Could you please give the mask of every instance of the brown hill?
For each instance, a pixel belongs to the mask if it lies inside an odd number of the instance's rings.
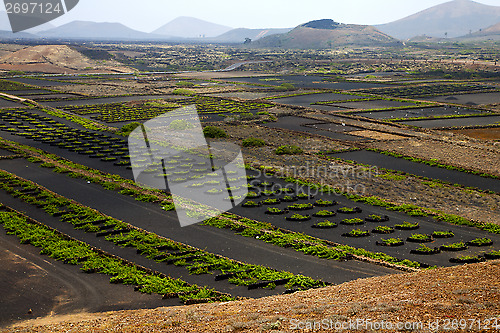
[[[104,65],[85,56],[81,53],[65,45],[37,45],[39,46],[28,47],[6,55],[0,58],[0,69],[9,70],[21,70],[27,72],[33,72],[56,73],[89,71],[110,72],[131,72],[132,70],[121,65],[115,61],[107,61]]]
[[[496,24],[482,31],[485,33],[493,33],[500,34],[500,22]]]
[[[482,331],[490,318],[497,318],[500,311],[500,260],[484,263],[437,269],[413,273],[363,279],[321,289],[298,292],[294,294],[233,302],[141,310],[79,315],[60,318],[46,318],[24,323],[15,328],[15,332],[84,332],[119,331],[123,333],[160,332],[258,332],[278,330],[282,332],[306,331],[311,332],[394,331],[428,332],[445,331],[446,324],[451,325],[451,321],[465,319],[467,327],[463,331]],[[386,328],[391,324],[396,328],[400,323],[410,325],[401,329],[378,329],[374,326],[360,326],[357,330],[349,329],[341,330],[335,329],[335,325],[347,323],[358,320],[366,320],[364,325],[374,325],[384,322]],[[329,326],[306,330],[306,323],[325,323]],[[500,324],[489,320],[489,326]]]
[[[319,49],[332,48],[351,45],[356,46],[373,46],[396,45],[400,44],[397,40],[379,31],[375,28],[371,26],[337,23],[332,20],[319,20],[309,22],[299,26],[287,33],[269,36],[261,39],[253,44],[258,47],[273,47],[288,48],[311,49]]]
[[[459,38],[458,39],[458,40],[463,41],[477,41],[492,40],[496,40],[496,41],[500,40],[500,22],[496,24],[489,27],[485,29],[481,29],[481,30],[475,33],[466,35]]]

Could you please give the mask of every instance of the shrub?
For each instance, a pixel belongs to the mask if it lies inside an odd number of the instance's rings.
[[[243,139],[242,145],[245,147],[261,147],[266,145],[265,141],[261,139],[251,137],[244,140]]]
[[[295,90],[296,88],[293,84],[289,83],[284,83],[279,86],[276,86],[275,89],[280,91],[284,91]]]
[[[291,145],[286,145],[288,146],[282,146],[276,149],[275,154],[278,155],[295,155],[302,154],[303,152],[303,150],[299,147]]]
[[[6,74],[9,76],[13,76],[24,75],[25,73],[25,72],[18,70],[11,70]]]
[[[213,126],[208,126],[203,129],[203,133],[205,137],[210,138],[226,138],[227,136],[227,134],[220,128]]]
[[[195,92],[188,89],[178,88],[179,89],[175,89],[173,92],[174,95],[186,95],[190,96],[195,95]]]
[[[195,84],[191,82],[182,81],[175,84],[179,87],[194,87],[195,85]]]
[[[127,136],[138,127],[141,125],[139,122],[131,122],[133,123],[126,124],[121,127],[120,132],[122,134],[125,136]]]
[[[245,120],[253,120],[258,118],[259,117],[255,115],[250,112],[243,112],[245,113],[240,113],[238,116],[239,119],[244,121]]]
[[[338,225],[334,222],[330,221],[325,220],[327,221],[322,221],[317,223],[316,226],[321,227],[335,227]]]
[[[381,239],[380,243],[390,246],[392,245],[392,246],[401,244],[403,241],[399,238],[390,238],[388,239]]]

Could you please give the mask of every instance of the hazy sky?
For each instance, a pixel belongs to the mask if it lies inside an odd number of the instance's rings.
[[[220,0],[104,0],[80,0],[79,4],[70,12],[64,16],[53,21],[51,23],[58,26],[74,20],[85,20],[101,22],[120,22],[134,29],[150,32],[179,16],[190,16],[236,28],[240,27],[255,28],[276,28],[293,27],[311,20],[326,18],[330,18],[343,23],[368,24],[377,24],[386,23],[450,0],[308,0],[304,1],[288,0],[262,0],[242,1]],[[481,3],[500,6],[500,0],[476,0]]]

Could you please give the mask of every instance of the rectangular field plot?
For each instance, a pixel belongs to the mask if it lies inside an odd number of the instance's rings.
[[[56,86],[71,85],[75,83],[67,82],[63,82],[55,81],[47,79],[42,79],[22,78],[14,78],[10,80],[13,81],[20,83],[23,83],[40,87],[49,87]]]
[[[478,126],[493,125],[500,124],[500,116],[482,116],[478,117],[469,117],[446,119],[422,120],[404,121],[400,122],[407,125],[420,127],[425,128],[436,128],[457,127]]]
[[[494,89],[493,87],[484,84],[472,83],[455,83],[445,84],[439,83],[441,84],[427,84],[416,86],[393,87],[380,89],[375,89],[367,91],[366,92],[374,94],[381,95],[404,98],[409,98],[427,96],[452,94],[459,93],[482,92],[490,91]]]
[[[286,104],[300,106],[310,107],[314,107],[312,104],[319,102],[330,101],[338,101],[351,100],[362,99],[367,98],[363,96],[351,95],[347,94],[325,93],[316,93],[318,94],[298,95],[300,96],[286,97],[273,99],[273,101],[282,104]]]
[[[22,96],[23,97],[30,99],[39,101],[50,100],[56,100],[70,98],[76,98],[81,97],[81,95],[60,93],[49,93],[47,94],[34,94]]]
[[[233,98],[250,99],[250,100],[254,99],[258,99],[277,96],[285,95],[289,95],[291,93],[289,92],[262,92],[246,91],[243,91],[239,92],[233,92],[208,94],[208,96],[216,97],[229,98]]]
[[[318,105],[313,103],[315,103],[333,100],[337,101],[350,100],[362,99],[367,97],[360,96],[344,94],[328,93],[318,93],[320,94],[298,95],[300,96],[287,97],[272,99],[272,101],[278,103],[288,105],[306,107],[324,111],[339,111],[344,110],[348,107],[344,107],[343,104],[335,105]]]
[[[316,124],[307,125],[305,126],[320,130],[324,130],[334,132],[347,132],[357,130],[359,130],[359,128],[351,126],[344,126],[340,124],[330,123],[314,123]]]
[[[273,106],[270,104],[255,102],[241,102],[208,97],[193,97],[193,98],[174,100],[152,100],[132,101],[124,103],[112,103],[95,105],[67,106],[62,109],[81,115],[91,115],[91,118],[108,123],[126,122],[130,121],[151,119],[159,115],[176,110],[176,112],[183,112],[179,109],[186,106],[195,105],[200,114],[251,113]]]
[[[26,90],[35,89],[18,82],[14,82],[13,79],[9,79],[11,80],[0,80],[0,91],[7,92],[23,90]]]
[[[428,99],[432,101],[437,101],[445,103],[449,103],[467,105],[476,105],[495,104],[500,102],[500,92],[493,92],[489,93],[464,94],[454,95],[450,95],[435,97],[429,97]]]
[[[261,77],[256,77],[230,78],[225,80],[232,82],[242,82],[256,84],[279,86],[284,83],[290,83],[299,88],[335,89],[342,90],[363,89],[367,89],[381,87],[386,87],[389,85],[359,82],[336,82],[328,81],[329,77],[317,76],[312,76],[297,75],[293,76],[283,76]]]
[[[464,108],[454,107],[430,107],[426,108],[417,108],[402,110],[380,111],[368,112],[352,113],[356,115],[374,119],[391,119],[409,118],[428,117],[432,117],[450,115],[458,115],[479,114],[483,113],[482,111]]]
[[[415,103],[405,102],[394,101],[382,100],[373,100],[371,101],[358,101],[341,103],[335,104],[337,103],[332,103],[333,106],[341,107],[351,109],[375,109],[396,108],[410,106],[415,106]]]
[[[475,129],[453,130],[449,130],[453,133],[457,133],[461,134],[478,139],[483,140],[500,140],[500,128],[496,127],[497,128],[479,128]]]
[[[113,97],[91,98],[82,98],[73,100],[55,101],[44,102],[44,104],[54,107],[77,106],[92,105],[105,104],[116,103],[120,103],[132,101],[152,100],[159,99],[175,99],[177,100],[190,98],[186,96],[168,95],[140,95],[138,96],[119,96]]]
[[[406,172],[407,173],[444,181],[454,184],[460,184],[465,186],[476,187],[482,190],[500,192],[500,180],[487,178],[454,170],[450,170],[432,166],[386,155],[371,151],[360,150],[362,151],[356,151],[334,154],[332,156],[348,160],[352,160],[362,164],[366,164],[388,169]]]
[[[357,129],[354,127],[349,127],[345,128],[340,125],[332,124],[326,125],[322,122],[314,119],[310,119],[292,116],[278,118],[277,122],[264,124],[266,126],[272,128],[278,128],[324,136],[335,140],[356,141],[366,139],[361,137],[344,133],[344,132]]]
[[[30,90],[24,89],[22,90],[16,90],[8,91],[9,94],[22,97],[27,97],[32,95],[51,94],[53,93],[53,91],[42,89],[32,89]]]

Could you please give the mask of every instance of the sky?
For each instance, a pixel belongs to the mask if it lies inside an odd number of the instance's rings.
[[[386,23],[399,19],[436,5],[450,1],[448,0],[310,0],[306,1],[286,0],[257,0],[247,1],[221,0],[112,0],[80,0],[78,5],[72,11],[50,23],[58,26],[76,20],[103,22],[120,22],[131,28],[146,32],[151,32],[179,16],[189,16],[224,25],[234,28],[290,28],[312,20],[327,18],[343,23],[372,25]],[[500,0],[475,0],[483,4],[500,6]]]

